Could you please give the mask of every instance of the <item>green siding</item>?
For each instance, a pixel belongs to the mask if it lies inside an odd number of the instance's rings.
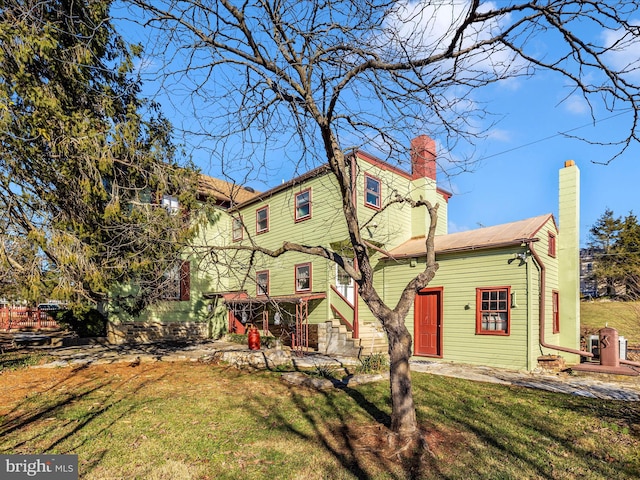
[[[527,269],[531,267],[531,259],[521,265],[519,260],[514,260],[515,254],[525,251],[520,247],[512,249],[489,250],[438,256],[439,269],[434,279],[427,287],[443,287],[443,360],[464,363],[523,369],[530,369],[527,352],[530,348],[529,313],[527,306]],[[509,286],[517,299],[517,306],[511,309],[510,335],[506,336],[476,335],[476,288]],[[393,303],[398,298],[402,289],[412,277],[424,268],[424,259],[419,259],[415,267],[410,267],[410,259],[399,262],[386,262],[384,269],[385,301]],[[414,313],[412,308],[405,319],[410,332],[414,333]]]

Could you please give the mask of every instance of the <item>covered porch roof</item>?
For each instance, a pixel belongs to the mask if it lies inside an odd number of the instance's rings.
[[[298,304],[313,300],[326,299],[326,292],[305,293],[288,295],[251,297],[244,291],[236,291],[234,292],[212,292],[204,295],[207,298],[222,298],[225,304],[229,305],[266,304],[272,303],[289,304]]]

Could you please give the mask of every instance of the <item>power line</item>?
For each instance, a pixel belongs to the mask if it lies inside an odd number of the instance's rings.
[[[479,160],[485,160],[508,153],[540,143],[560,136],[563,136],[580,129],[591,126],[594,126],[605,121],[612,119],[632,111],[632,109],[625,109],[618,113],[605,118],[576,127],[568,130],[544,137],[534,141],[506,150],[483,157]]]

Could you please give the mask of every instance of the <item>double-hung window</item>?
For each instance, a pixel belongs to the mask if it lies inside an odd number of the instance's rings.
[[[295,266],[295,292],[306,292],[311,291],[312,279],[311,280],[312,268],[311,263],[303,263]]]
[[[476,334],[501,335],[509,335],[510,331],[510,287],[493,287],[489,288],[476,288]]]
[[[165,272],[163,276],[163,293],[162,297],[164,300],[179,301],[183,301],[190,300],[190,262],[186,261],[176,264]]]
[[[243,234],[244,228],[243,224],[242,219],[241,217],[234,217],[232,220],[232,240],[235,241],[239,241],[243,239]]]
[[[381,209],[381,181],[375,177],[365,174],[365,206],[376,209]]]
[[[256,272],[256,278],[257,296],[269,296],[269,270],[262,271]]]
[[[311,189],[307,189],[295,195],[295,222],[305,220],[311,217]]]
[[[256,233],[258,234],[267,232],[269,229],[269,207],[265,206],[256,210]]]

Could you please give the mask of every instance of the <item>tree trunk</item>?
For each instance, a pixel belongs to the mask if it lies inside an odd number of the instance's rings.
[[[385,322],[389,344],[390,366],[390,382],[392,406],[391,423],[391,430],[403,437],[412,437],[417,431],[417,422],[414,402],[413,398],[409,359],[411,355],[412,338],[401,318],[396,314],[389,323]]]

